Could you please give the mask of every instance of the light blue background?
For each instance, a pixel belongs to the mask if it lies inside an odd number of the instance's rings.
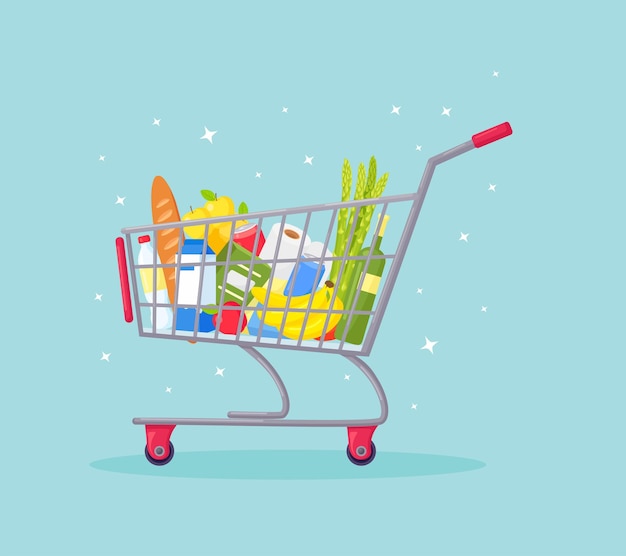
[[[624,205],[624,10],[620,2],[481,2],[183,2],[16,2],[1,9],[2,87],[0,110],[4,320],[0,409],[2,424],[2,554],[274,554],[481,554],[625,554],[626,543],[618,528],[624,517]],[[224,416],[229,409],[276,409],[277,398],[270,380],[235,347],[140,339],[135,326],[123,322],[113,241],[123,227],[150,223],[150,183],[156,174],[167,178],[181,207],[200,203],[199,188],[211,188],[259,210],[339,201],[341,160],[366,161],[374,153],[380,171],[390,171],[388,194],[414,191],[428,157],[469,139],[472,134],[508,119],[515,133],[506,140],[463,156],[437,170],[369,362],[389,396],[390,417],[374,436],[379,456],[364,469],[346,461],[344,429],[217,428],[178,427],[173,436],[177,456],[163,469],[144,461],[144,431],[130,422],[134,416]],[[370,417],[378,411],[367,381],[338,357],[265,350],[290,389],[294,417]],[[212,144],[200,140],[205,126],[218,131]],[[433,354],[421,349],[425,336],[438,341]],[[452,457],[479,461],[478,470]]]

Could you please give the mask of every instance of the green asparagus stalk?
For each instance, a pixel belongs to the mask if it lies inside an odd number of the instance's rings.
[[[355,232],[357,236],[355,243],[359,245],[354,254],[351,250],[351,255],[354,256],[359,252],[369,231],[371,220],[375,207],[375,205],[368,205],[362,208],[365,209],[363,217],[360,224]],[[370,198],[377,198],[381,196],[384,191],[388,178],[388,173],[385,173],[376,183],[372,190]]]
[[[367,205],[362,207],[362,213],[361,217],[358,221],[349,255],[354,256],[358,255],[362,247],[370,227],[371,219],[376,205]],[[349,293],[348,290],[354,272],[358,262],[354,260],[348,260],[345,264],[344,272],[342,276],[337,295],[344,302],[347,298]],[[385,189],[388,178],[388,173],[386,173],[371,187],[368,198],[377,198],[381,196]]]
[[[368,232],[375,205],[366,205],[361,207],[341,208],[338,212],[336,243],[334,253],[335,257],[356,256],[360,251]],[[358,166],[354,200],[359,200],[380,197],[385,189],[388,177],[387,172],[377,180],[377,169],[376,160],[373,155],[370,159],[367,174],[363,162]],[[348,288],[357,263],[353,260],[343,261],[339,260],[333,262],[329,279],[337,284],[337,279],[343,263],[344,266],[340,282],[337,287],[337,294],[342,301],[348,297]],[[352,170],[348,160],[344,159],[342,171],[342,202],[349,201],[352,187]],[[354,224],[353,238],[349,237]],[[351,241],[350,248],[345,252],[349,241]]]
[[[372,198],[376,184],[376,161],[373,155],[370,160],[366,183],[364,191],[363,198]],[[367,222],[368,227],[370,222],[365,220],[369,211],[371,219],[371,211],[373,210],[373,206],[366,206],[360,206],[357,218],[357,223],[355,229],[355,236],[359,231]],[[356,244],[359,242],[353,240],[349,255],[354,256],[360,251],[361,245]]]
[[[348,208],[340,208],[338,215],[338,221],[336,235],[335,249],[334,256],[343,256],[347,239],[347,232]],[[344,159],[342,171],[342,203],[350,200],[352,184],[352,172],[350,164],[348,160]],[[338,272],[342,261],[336,260],[333,262],[329,279],[336,283]]]
[[[359,253],[361,246],[358,242],[358,234],[368,209],[367,205],[352,209],[352,215],[356,214],[356,224],[354,228],[354,233],[348,254],[350,256],[354,256]],[[376,175],[376,161],[373,155],[370,160],[367,176],[362,178],[363,192],[361,198],[369,198],[373,191]],[[356,266],[356,262],[352,260],[345,261],[344,270],[338,290],[338,295],[343,302],[349,284],[351,284],[352,275]],[[364,172],[363,163],[361,166]],[[351,219],[350,225],[353,223]]]
[[[358,218],[356,211],[356,207],[351,207],[349,210],[349,216],[343,237],[342,243],[336,251],[337,256],[344,257],[349,254],[351,248],[346,252],[348,241],[353,240],[356,230],[355,226],[352,239],[350,236],[353,226],[355,216]],[[366,175],[364,163],[360,163],[357,172],[357,179],[354,200],[358,200],[363,199],[366,183]],[[345,283],[348,277],[347,273],[347,269],[349,266],[346,261],[339,261],[337,272],[339,275],[339,269],[343,263],[344,269],[341,278],[341,282]],[[358,224],[358,219],[355,225]]]
[[[363,199],[364,191],[365,191],[366,179],[365,167],[363,163],[360,163],[358,167],[356,188],[355,191],[354,200],[359,200]],[[346,232],[344,235],[344,240],[341,249],[338,253],[338,256],[344,256],[347,243],[349,239],[349,235],[353,225],[356,211],[356,207],[351,207],[349,211],[349,218],[346,227]]]
[[[364,196],[366,198],[371,198],[376,182],[376,174],[377,168],[375,156],[371,156],[369,166],[367,177],[367,181],[366,188]]]

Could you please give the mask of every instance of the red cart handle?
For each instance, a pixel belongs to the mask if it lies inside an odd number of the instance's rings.
[[[494,142],[512,134],[512,129],[508,121],[476,134],[472,136],[472,140],[476,148],[479,148],[488,144]]]
[[[124,314],[125,321],[129,323],[133,321],[133,313],[132,309],[130,289],[124,240],[121,236],[116,239],[116,247],[121,288]]]

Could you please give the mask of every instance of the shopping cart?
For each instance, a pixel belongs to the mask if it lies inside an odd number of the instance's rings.
[[[222,222],[231,223],[230,241],[215,259],[181,263],[183,257],[177,257],[175,264],[160,264],[155,248],[152,264],[136,264],[133,239],[147,235],[154,240],[159,230],[176,228],[181,246],[188,221],[123,228],[116,244],[125,321],[133,322],[133,303],[136,309],[139,335],[145,337],[237,345],[250,355],[266,370],[277,386],[282,404],[280,411],[230,411],[225,418],[134,418],[132,423],[145,426],[146,438],[145,457],[154,465],[165,465],[173,458],[174,448],[170,438],[176,425],[273,426],[314,427],[347,427],[348,436],[347,457],[353,464],[366,465],[374,459],[376,452],[372,437],[376,428],[387,420],[388,405],[385,393],[374,372],[361,358],[370,354],[427,191],[436,166],[473,149],[481,147],[512,134],[511,126],[506,122],[474,135],[470,140],[429,159],[417,191],[411,194],[394,195],[302,207],[196,220],[193,224],[206,226],[202,251],[204,255],[208,240],[208,226]],[[273,348],[340,354],[359,369],[371,383],[380,403],[380,416],[369,419],[287,419],[290,403],[286,388],[277,371],[257,348]],[[339,287],[328,287],[321,307],[313,293],[305,297],[293,295],[295,279],[283,290],[283,282],[279,282],[284,307],[280,309],[270,301],[260,302],[250,294],[260,284],[268,285],[270,292],[275,279],[288,264],[295,276],[304,263],[305,240],[285,257],[278,242],[271,257],[262,260],[258,249],[270,224],[277,229],[280,237],[296,221],[303,239],[312,233],[325,238],[320,253],[316,259],[317,269],[312,280],[312,293],[320,284],[328,286],[339,284],[351,261],[357,261],[366,270],[377,260],[385,260],[384,271],[372,282],[367,272],[361,272],[356,288],[357,292],[369,289],[376,297],[371,308],[359,310],[356,302],[342,306],[337,300]],[[190,268],[199,274],[196,303],[180,303],[178,295],[169,303],[158,303],[155,296],[150,303],[140,301],[139,272],[147,267],[152,272],[154,291],[157,285],[158,268],[175,268],[177,285],[183,272],[188,272]],[[353,218],[345,247],[341,253],[333,253],[330,249],[338,218],[346,215],[347,210],[357,214],[365,207],[379,211],[367,253],[351,254],[351,244],[355,236],[357,217]],[[254,244],[245,257],[234,246],[235,222],[243,218],[256,226]],[[393,220],[396,237],[388,241],[391,231],[386,231],[384,255],[374,249],[374,242],[387,215]],[[173,322],[168,330],[158,330],[153,315],[162,306],[171,309]],[[367,326],[361,342],[347,341],[351,322],[359,320]],[[216,294],[212,303],[202,303],[206,274],[218,278],[213,282]],[[176,325],[182,314],[181,310],[192,311],[191,327]],[[270,326],[264,322],[269,312],[283,317],[279,326]],[[322,281],[329,267],[338,268],[335,284]],[[343,333],[335,337],[332,327],[338,316],[345,320]],[[300,333],[286,334],[286,325],[295,323]],[[313,323],[319,335],[312,338],[306,332]],[[398,247],[394,252],[388,248],[392,241]],[[255,319],[257,326],[252,332],[251,321]],[[203,328],[208,319],[213,328]]]

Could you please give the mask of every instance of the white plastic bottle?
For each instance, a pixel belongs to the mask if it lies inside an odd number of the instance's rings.
[[[172,311],[170,307],[155,307],[150,309],[151,325],[154,326],[155,314],[156,311],[156,329],[161,330],[171,328],[172,322]],[[150,241],[151,239],[149,235],[143,235],[138,238],[140,249],[138,260],[138,265],[154,265],[154,252]],[[150,268],[143,268],[139,270],[143,290],[148,303],[153,303],[154,271]],[[162,268],[156,268],[156,303],[169,303],[167,288],[164,273]],[[161,264],[157,255],[156,264]]]

